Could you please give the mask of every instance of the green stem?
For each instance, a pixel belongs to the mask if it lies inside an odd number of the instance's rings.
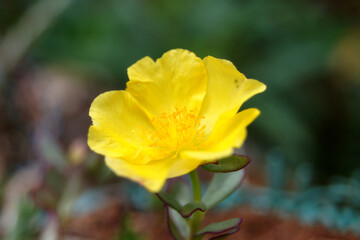
[[[193,200],[197,201],[201,201],[202,200],[201,191],[200,181],[198,175],[197,171],[196,169],[189,173],[191,179],[193,191]]]
[[[201,237],[196,237],[194,236],[201,226],[201,223],[205,214],[206,213],[204,213],[200,211],[196,211],[193,215],[190,221],[190,235],[188,239],[191,240],[195,240],[203,238]],[[193,200],[196,201],[201,201],[202,199],[201,193],[201,189],[199,177],[196,169],[189,173],[191,179],[193,191]]]

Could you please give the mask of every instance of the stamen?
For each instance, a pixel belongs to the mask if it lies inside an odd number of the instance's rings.
[[[186,107],[180,108],[176,107],[173,111],[164,112],[160,115],[152,118],[151,121],[155,129],[147,132],[143,131],[142,138],[150,148],[160,148],[166,156],[171,155],[185,149],[192,150],[197,149],[204,140],[205,136],[205,125],[200,122],[205,118],[202,116],[198,118],[198,109],[193,109],[188,111]]]

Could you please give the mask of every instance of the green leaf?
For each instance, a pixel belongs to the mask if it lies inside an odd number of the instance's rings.
[[[205,203],[201,201],[192,201],[190,202],[181,208],[181,213],[182,217],[186,218],[190,217],[193,213],[199,210],[200,211],[205,212],[207,209],[207,207]]]
[[[179,180],[173,183],[170,190],[171,196],[175,196],[173,198],[177,200],[177,201],[180,205],[184,205],[189,202],[191,201],[192,196],[192,192],[190,186],[183,181],[180,181],[183,179],[179,179]],[[169,215],[172,221],[172,222],[179,231],[179,232],[183,238],[186,238],[190,233],[190,229],[186,219],[181,216],[180,211],[176,211],[175,209],[171,208],[169,208]]]
[[[229,236],[230,235],[231,235],[237,232],[237,230],[238,232],[240,228],[234,228],[233,230],[229,231],[226,232],[226,233],[218,235],[214,237],[209,238],[208,240],[224,240],[228,238]]]
[[[177,212],[181,213],[181,209],[182,207],[176,199],[171,195],[167,193],[163,192],[160,192],[156,194],[161,201],[177,211]]]
[[[200,230],[196,233],[197,236],[207,234],[218,234],[223,233],[225,234],[230,232],[232,233],[236,231],[239,227],[242,221],[242,219],[240,218],[233,218],[235,219],[231,219],[223,221],[210,224]]]
[[[237,171],[247,166],[250,162],[250,161],[249,157],[242,155],[236,155],[236,154],[229,157],[218,160],[216,163],[210,163],[202,165],[202,169],[203,168],[208,171],[215,172],[230,172]]]
[[[165,215],[166,217],[168,230],[172,236],[175,240],[182,240],[181,234],[180,234],[178,229],[170,215],[169,209],[170,210],[168,205],[164,204]]]
[[[245,171],[243,170],[227,173],[215,173],[209,185],[207,190],[204,195],[202,200],[203,200],[209,209],[213,207],[233,193],[241,182],[245,175]]]
[[[180,213],[171,208],[169,208],[169,216],[172,221],[173,224],[179,232],[182,237],[182,238],[186,238],[190,233],[190,229],[188,224],[187,219],[183,218]]]

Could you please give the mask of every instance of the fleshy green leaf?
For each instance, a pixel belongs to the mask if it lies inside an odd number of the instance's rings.
[[[214,237],[209,238],[208,240],[224,240],[228,238],[229,236],[230,235],[231,235],[239,231],[239,227],[237,228],[235,228],[230,231],[227,231],[226,233],[218,235]]]
[[[179,180],[173,183],[170,190],[171,196],[173,196],[173,198],[177,200],[180,205],[184,205],[190,201],[191,201],[192,195],[191,187],[180,179]],[[185,238],[190,234],[190,229],[186,219],[181,216],[180,211],[179,212],[172,208],[169,208],[169,215],[173,223],[178,230],[182,237]]]
[[[171,218],[169,210],[169,206],[165,204],[164,203],[165,217],[166,215],[167,225],[169,232],[175,240],[182,240],[181,234],[180,234],[178,229],[174,223],[172,218]]]
[[[209,209],[213,207],[220,202],[226,198],[235,191],[238,186],[241,182],[244,177],[245,173],[244,169],[239,171],[227,173],[215,173],[209,185],[207,190],[204,195],[202,200],[203,200]]]
[[[156,194],[161,201],[177,211],[177,212],[181,213],[181,209],[182,207],[175,198],[171,195],[167,193],[163,192],[160,192]]]
[[[181,213],[182,217],[186,218],[190,217],[193,213],[199,210],[200,211],[205,212],[207,209],[207,207],[205,203],[201,201],[192,201],[190,202],[181,208]]]
[[[237,171],[247,166],[250,162],[250,161],[249,157],[242,155],[236,155],[236,154],[229,157],[218,160],[216,163],[210,163],[202,165],[202,169],[203,168],[208,171],[215,172],[230,172]]]
[[[242,219],[240,218],[233,218],[235,219],[231,219],[223,221],[210,224],[200,230],[196,233],[197,237],[198,235],[211,234],[218,234],[225,233],[223,234],[233,233],[238,229],[242,221]],[[216,236],[219,237],[221,236]]]
[[[169,215],[174,225],[179,231],[179,232],[183,238],[186,238],[190,233],[190,229],[188,224],[186,220],[188,219],[183,218],[180,213],[171,208],[169,208]]]

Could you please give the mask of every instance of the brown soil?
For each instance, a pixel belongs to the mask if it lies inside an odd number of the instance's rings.
[[[342,233],[328,229],[320,225],[308,226],[301,224],[293,218],[282,218],[273,213],[264,215],[259,213],[252,209],[240,208],[225,212],[212,212],[207,215],[207,219],[211,222],[242,216],[243,220],[240,231],[228,238],[230,240],[302,240],[306,239],[311,240],[360,240],[360,236],[356,236],[349,233]],[[114,238],[121,229],[120,224],[125,215],[133,231],[142,236],[142,240],[170,240],[171,238],[166,228],[164,216],[159,213],[149,213],[136,211],[132,211],[114,204],[105,208],[90,215],[78,217],[71,219],[65,232],[67,236],[71,236],[89,240],[110,240]],[[207,220],[205,224],[210,223]]]

